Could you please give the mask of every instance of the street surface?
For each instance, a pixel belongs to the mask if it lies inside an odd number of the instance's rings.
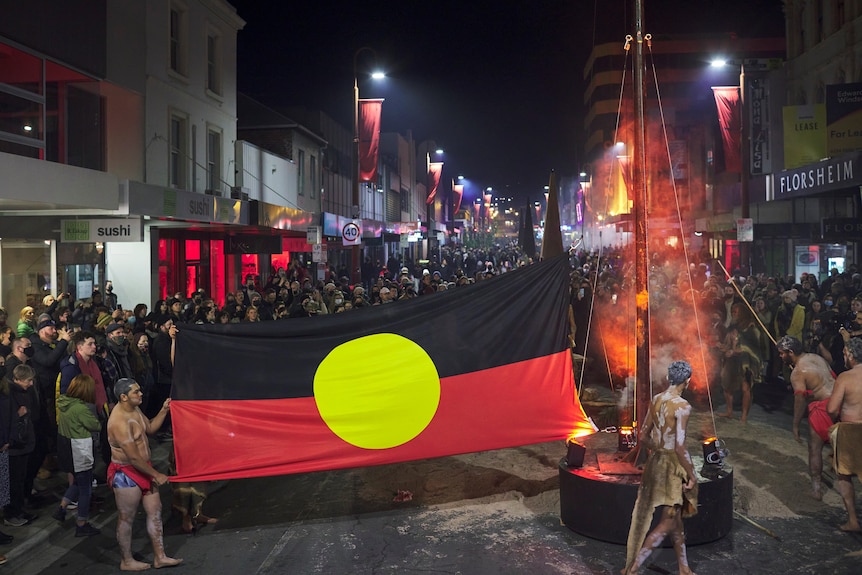
[[[559,520],[558,460],[566,454],[563,441],[488,452],[368,468],[215,483],[203,512],[221,519],[217,525],[204,527],[195,536],[182,534],[177,518],[170,515],[170,489],[162,488],[168,554],[186,561],[172,571],[215,575],[432,573],[439,574],[617,574],[624,564],[625,547],[588,539],[569,530]],[[839,495],[830,488],[821,503],[808,498],[807,447],[792,440],[790,408],[792,397],[771,413],[755,404],[747,427],[736,421],[717,420],[718,435],[726,442],[734,470],[734,508],[743,517],[735,517],[731,534],[719,541],[689,548],[689,564],[699,574],[857,574],[862,572],[862,557],[851,554],[862,549],[862,536],[840,532],[837,527],[847,519]],[[16,536],[15,545],[0,548],[10,559],[1,569],[17,575],[98,575],[118,572],[119,558],[113,532],[116,523],[111,494],[102,486],[97,491],[107,499],[93,523],[104,530],[99,537],[74,539],[71,516],[63,527],[49,517],[50,507],[44,507],[34,526],[2,529]],[[665,547],[654,554],[643,573],[677,573],[674,551]],[[153,559],[141,513],[136,521],[133,548],[145,561]],[[689,425],[690,450],[713,423],[708,412],[699,412]],[[164,468],[169,445],[153,442],[155,466]],[[412,501],[393,501],[399,490],[411,492]],[[62,488],[55,477],[52,489],[59,494]]]

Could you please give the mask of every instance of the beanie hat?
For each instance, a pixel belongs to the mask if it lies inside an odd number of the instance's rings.
[[[790,301],[796,302],[798,297],[798,291],[795,289],[791,289],[782,293],[782,297],[788,297],[792,300]]]

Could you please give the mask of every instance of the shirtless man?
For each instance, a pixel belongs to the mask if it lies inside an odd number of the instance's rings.
[[[809,469],[812,480],[812,497],[822,501],[822,450],[825,444],[829,442],[828,431],[833,422],[826,410],[827,402],[833,391],[834,379],[830,366],[822,356],[812,353],[804,353],[802,343],[793,336],[784,336],[776,344],[779,356],[783,362],[791,367],[791,385],[794,392],[794,405],[793,434],[797,442],[801,442],[799,427],[807,402],[808,406],[809,437],[808,441],[809,453]]]
[[[694,575],[687,562],[683,521],[684,508],[688,516],[696,514],[697,478],[690,456],[685,446],[686,427],[691,411],[691,406],[681,395],[689,384],[692,372],[691,365],[684,361],[674,361],[668,368],[668,389],[653,398],[646,416],[646,422],[641,433],[641,440],[650,450],[632,516],[628,538],[626,568],[621,572],[625,575],[635,575],[654,549],[662,543],[666,536],[670,535],[677,557],[680,575]],[[656,507],[661,507],[661,518],[653,531],[646,535]]]
[[[132,525],[139,503],[143,502],[147,517],[147,529],[154,551],[153,567],[160,568],[178,565],[183,560],[168,557],[164,551],[161,499],[156,487],[166,484],[169,478],[151,466],[148,435],[154,435],[162,425],[169,411],[171,399],[167,398],[158,414],[150,421],[140,410],[143,395],[138,383],[128,378],[121,378],[115,383],[114,392],[119,402],[110,414],[107,427],[112,460],[108,470],[108,481],[114,492],[118,512],[117,535],[121,556],[120,569],[126,571],[140,571],[149,569],[151,564],[134,560],[131,550]]]
[[[862,423],[862,338],[852,338],[846,342],[843,352],[846,367],[850,370],[841,373],[836,380],[833,392],[827,406],[827,410],[830,416],[843,422]],[[861,531],[855,508],[855,494],[851,475],[845,475],[837,473],[838,481],[836,487],[842,497],[849,516],[849,521],[840,527],[843,531]]]

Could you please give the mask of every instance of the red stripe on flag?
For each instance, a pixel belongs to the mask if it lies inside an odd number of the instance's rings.
[[[178,475],[173,481],[203,481],[276,475],[392,463],[529,444],[561,439],[593,430],[575,397],[570,351],[566,350],[552,355],[477,372],[441,379],[441,397],[437,412],[426,429],[411,441],[393,448],[379,450],[358,448],[342,440],[327,427],[319,414],[313,397],[290,399],[252,400],[173,401],[171,406]]]

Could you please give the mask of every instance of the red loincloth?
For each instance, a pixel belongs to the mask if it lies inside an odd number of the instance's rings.
[[[834,423],[832,419],[829,415],[826,409],[829,398],[813,402],[808,405],[808,419],[810,429],[815,433],[826,443],[830,443],[829,433],[829,429]]]
[[[125,465],[111,462],[107,471],[107,480],[109,486],[113,486],[114,476],[117,471],[121,471],[139,486],[144,495],[148,494],[152,489],[152,478],[147,476],[130,464]],[[150,466],[152,462],[147,461]]]

